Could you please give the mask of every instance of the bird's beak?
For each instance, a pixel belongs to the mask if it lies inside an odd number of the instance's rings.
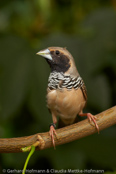
[[[42,50],[36,53],[38,55],[42,56],[47,59],[52,60],[52,55],[51,57],[50,50],[48,49],[44,49],[46,50]]]

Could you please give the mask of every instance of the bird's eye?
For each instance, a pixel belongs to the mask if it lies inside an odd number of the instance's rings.
[[[57,50],[55,51],[56,55],[59,55],[61,53]]]

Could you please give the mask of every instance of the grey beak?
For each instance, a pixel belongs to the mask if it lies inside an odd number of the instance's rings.
[[[52,57],[50,53],[49,49],[44,49],[46,50],[42,50],[36,53],[38,55],[42,56],[47,59],[52,60]]]

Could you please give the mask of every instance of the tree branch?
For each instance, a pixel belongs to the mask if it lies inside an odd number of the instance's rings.
[[[30,150],[32,144],[33,145],[36,147],[36,150],[40,150],[52,147],[53,146],[48,132],[44,132],[46,133],[38,133],[34,135],[24,137],[14,138],[6,138],[0,139],[0,153],[10,153],[23,152],[29,150]],[[59,145],[67,143],[84,137],[95,133],[97,132],[96,128],[88,122],[88,119],[86,119],[75,124],[59,129],[56,130],[57,134],[57,139],[55,136],[55,142],[56,146]],[[115,124],[116,124],[116,106],[113,107],[101,113],[96,115],[97,119],[98,117],[97,123],[99,127],[100,131],[109,127]],[[27,147],[28,146],[30,147]]]

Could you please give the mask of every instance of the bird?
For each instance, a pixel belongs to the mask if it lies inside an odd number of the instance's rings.
[[[42,50],[36,53],[36,54],[41,56],[45,58],[51,69],[51,71],[48,80],[47,93],[46,98],[47,102],[47,106],[50,112],[51,112],[53,123],[50,124],[50,128],[49,132],[53,146],[54,146],[55,149],[55,143],[54,136],[58,137],[57,136],[56,129],[56,125],[58,121],[58,117],[63,126],[67,126],[72,124],[76,122],[75,121],[77,117],[77,115],[82,116],[87,116],[89,122],[94,124],[98,132],[99,132],[99,127],[96,121],[97,119],[98,118],[90,113],[83,113],[83,110],[86,105],[87,101],[87,92],[86,87],[83,80],[78,71],[73,57],[69,51],[65,48],[61,47],[49,47],[47,48]]]

